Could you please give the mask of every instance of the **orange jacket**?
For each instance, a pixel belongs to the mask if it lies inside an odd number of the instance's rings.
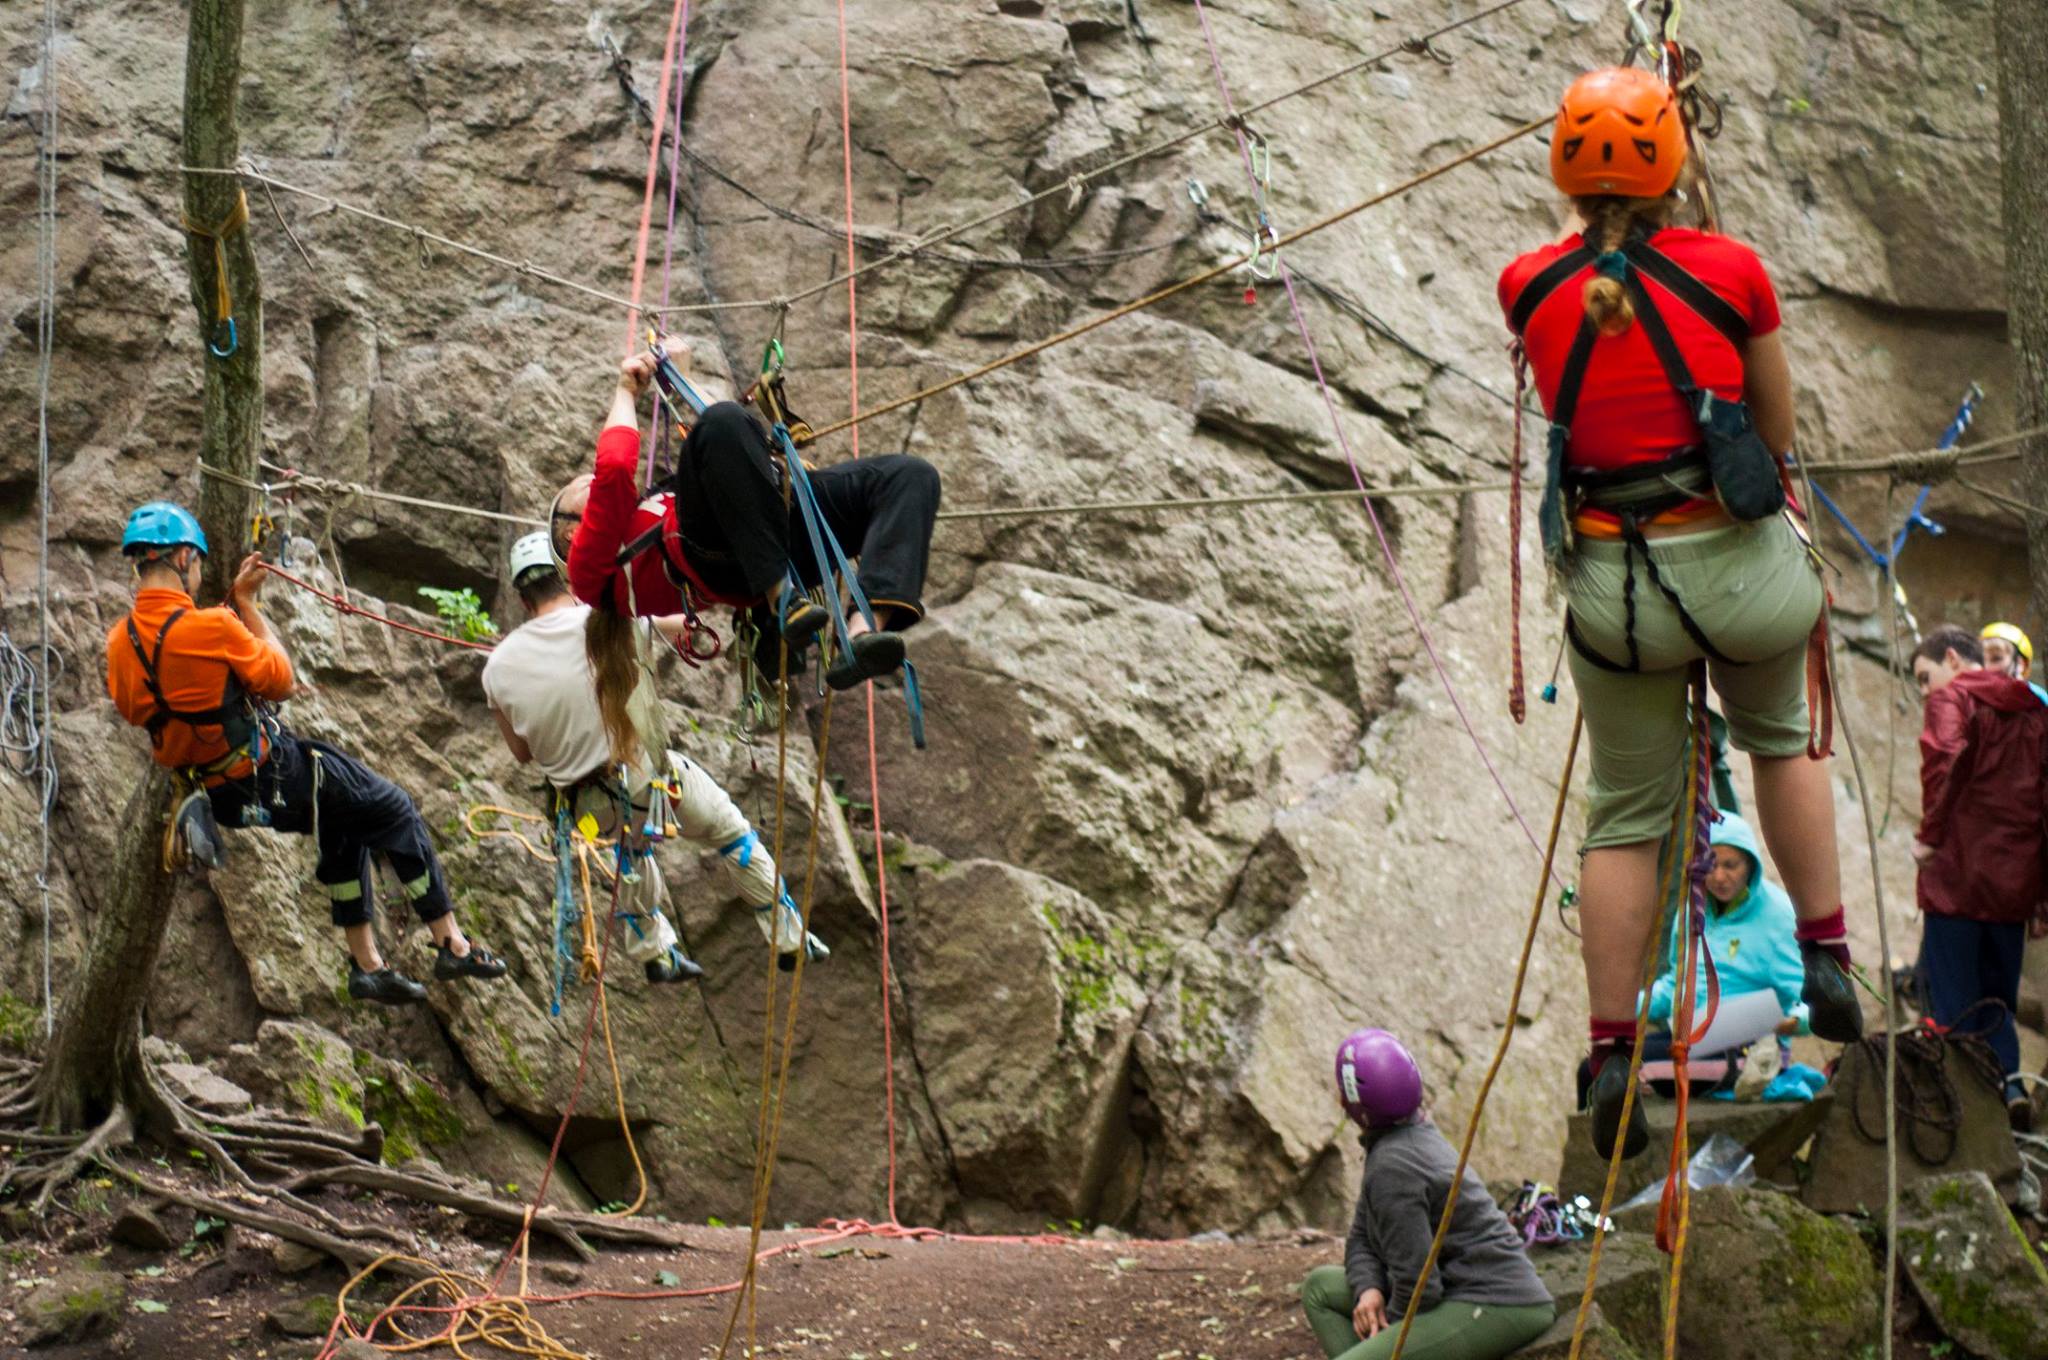
[[[158,668],[158,682],[168,703],[180,711],[204,711],[220,705],[231,671],[253,697],[274,701],[286,699],[295,685],[292,665],[280,647],[256,638],[231,608],[199,609],[183,590],[151,587],[139,590],[131,613],[111,628],[107,640],[108,689],[117,708],[128,723],[144,727],[158,710],[125,623],[132,619],[145,651],[153,655],[161,632],[174,610],[187,610],[170,631]],[[204,765],[225,755],[229,748],[220,727],[174,721],[167,723],[153,741],[153,758],[162,766],[178,769]],[[246,760],[224,772],[224,777],[240,777],[250,770]]]

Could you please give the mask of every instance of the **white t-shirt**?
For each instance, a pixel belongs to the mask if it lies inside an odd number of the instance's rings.
[[[548,612],[521,625],[496,645],[485,664],[482,679],[487,698],[530,748],[536,764],[551,783],[565,787],[603,768],[609,762],[609,748],[583,641],[591,606],[577,604]]]

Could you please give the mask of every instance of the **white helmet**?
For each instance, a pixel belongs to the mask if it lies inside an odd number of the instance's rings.
[[[559,570],[554,554],[550,537],[546,531],[534,531],[519,538],[512,547],[510,558],[510,574],[515,585],[527,571],[542,567]]]

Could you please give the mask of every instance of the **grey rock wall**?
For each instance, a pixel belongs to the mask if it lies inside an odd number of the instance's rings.
[[[1463,1121],[1496,1037],[1537,860],[1470,747],[1355,506],[946,523],[935,546],[930,619],[914,640],[928,695],[931,750],[911,754],[893,696],[877,704],[903,1218],[997,1227],[1102,1219],[1157,1232],[1337,1219],[1358,1159],[1326,1088],[1329,1045],[1356,1022],[1388,1022],[1415,1042],[1440,1119]],[[1985,4],[1920,4],[1892,14],[1753,0],[1686,15],[1729,123],[1711,154],[1731,229],[1760,245],[1784,289],[1807,448],[1822,457],[1925,444],[1970,378],[2005,378]],[[423,1153],[527,1185],[572,1082],[587,990],[550,1015],[548,871],[515,845],[463,831],[472,804],[533,805],[483,709],[475,659],[377,629],[273,585],[268,606],[319,693],[290,722],[362,752],[420,800],[474,933],[518,960],[510,982],[397,1015],[350,1007],[303,843],[238,835],[233,868],[182,893],[149,1023],[199,1057],[268,1052],[288,1021],[350,1045],[365,1108]],[[194,494],[200,363],[176,218],[183,9],[128,0],[64,7],[59,346],[53,394],[53,621],[63,655],[53,945],[60,983],[82,944],[120,805],[144,752],[104,703],[100,640],[125,606],[117,532],[133,501]],[[651,99],[667,6],[252,4],[242,111],[245,151],[271,173],[619,292],[626,287],[647,144],[599,44],[613,34]],[[622,336],[620,316],[587,300],[280,194],[309,269],[258,192],[252,225],[264,273],[270,457],[390,491],[533,515],[588,454]],[[1349,483],[1282,293],[1229,280],[861,429],[862,452],[909,448],[941,466],[950,507],[1328,488]],[[848,5],[855,219],[908,234],[1020,197],[1217,112],[1195,14],[1183,3],[867,3]],[[1492,280],[1505,259],[1556,230],[1541,141],[1533,138],[1293,248],[1304,308],[1364,476],[1374,484],[1498,478],[1506,465],[1508,384]],[[1222,215],[1246,220],[1250,201],[1229,143],[1211,137],[994,224],[936,258],[879,270],[860,285],[860,399],[872,406],[1241,250],[1238,232],[1197,220],[1184,187],[1198,177]],[[1283,228],[1351,202],[1543,112],[1575,69],[1619,54],[1620,7],[1532,0],[1439,45],[1451,65],[1405,56],[1263,113]],[[773,1219],[882,1211],[887,1187],[878,920],[862,710],[842,702],[831,721],[816,911],[835,957],[806,978]],[[744,1217],[766,976],[756,932],[710,874],[676,863],[685,926],[713,978],[702,999],[622,981],[612,993],[625,1107],[667,1213]],[[771,203],[827,225],[842,220],[835,12],[745,1],[702,8],[688,35],[685,143]],[[1570,712],[1537,705],[1521,729],[1505,717],[1506,499],[1492,493],[1379,506],[1444,664],[1529,824],[1546,823]],[[34,634],[32,140],[27,120],[7,120],[0,237],[0,620],[18,641]],[[500,567],[511,531],[380,501],[305,502],[279,512],[358,588],[405,614],[419,585],[473,586],[517,619]],[[1574,942],[1547,922],[1478,1152],[1489,1175],[1553,1175],[1583,1007]],[[685,170],[670,289],[680,303],[773,296],[831,277],[844,240],[784,219],[699,168]],[[1397,43],[1439,12],[1246,0],[1210,16],[1241,103]],[[0,776],[0,986],[32,1011],[40,983],[32,794]],[[683,743],[768,822],[776,758],[731,736],[735,681],[725,665],[669,678]],[[798,409],[831,420],[849,401],[846,301],[832,291],[787,316]],[[597,1069],[567,1144],[577,1191],[596,1201],[631,1195],[617,1100]],[[773,317],[748,310],[682,316],[704,369],[748,374]],[[794,726],[787,858],[800,877],[823,713]],[[0,14],[11,116],[40,97],[32,15]],[[1556,653],[1555,615],[1525,544],[1532,690]],[[1889,732],[1883,674],[1863,667],[1847,706],[1873,748]],[[1902,935],[1907,805],[1890,819],[1885,864]],[[1992,543],[2011,528],[1945,490],[1935,506]],[[1901,800],[1913,802],[1912,712],[1894,712]],[[1869,870],[1849,856],[1851,914],[1871,933]],[[985,262],[1094,252],[1114,258],[1031,272]],[[1845,562],[1843,600],[1869,608],[1868,576]],[[1960,592],[1988,570],[1965,561],[1942,579]],[[1842,767],[1844,837],[1862,835]]]

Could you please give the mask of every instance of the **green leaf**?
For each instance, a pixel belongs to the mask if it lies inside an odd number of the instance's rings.
[[[160,1277],[165,1274],[165,1268],[159,1265],[151,1265],[140,1269],[135,1273],[141,1276],[151,1278]]]
[[[676,1273],[666,1270],[656,1271],[653,1278],[656,1285],[662,1288],[675,1288],[681,1285],[681,1279]]]
[[[725,1222],[720,1218],[716,1216],[708,1216],[706,1220],[706,1226],[714,1228],[722,1228],[727,1226]]]
[[[136,1311],[148,1314],[161,1314],[169,1311],[169,1305],[155,1299],[140,1299],[135,1301],[134,1306]]]

